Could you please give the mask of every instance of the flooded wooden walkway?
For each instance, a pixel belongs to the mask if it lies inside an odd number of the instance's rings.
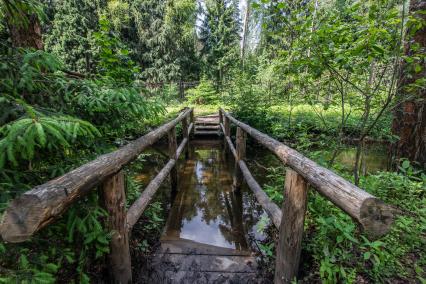
[[[129,243],[129,234],[163,183],[169,178],[173,204],[161,240],[161,245],[155,253],[148,270],[141,272],[147,276],[147,283],[264,283],[256,259],[247,238],[256,223],[256,206],[261,207],[268,215],[272,223],[279,232],[276,251],[274,283],[291,283],[297,279],[302,244],[308,187],[318,192],[348,215],[373,239],[385,234],[390,230],[394,217],[394,209],[372,195],[306,157],[295,150],[240,121],[220,108],[219,114],[195,118],[193,109],[185,108],[176,118],[111,153],[105,154],[63,175],[25,192],[9,202],[0,222],[0,234],[4,241],[17,243],[25,241],[61,216],[75,202],[95,188],[99,188],[99,197],[108,215],[104,225],[111,233],[110,248],[108,259],[109,283],[132,283],[133,276]],[[253,176],[246,163],[246,140],[248,136],[275,154],[286,167],[284,191],[284,201],[281,208],[271,200]],[[124,167],[137,158],[145,150],[164,136],[168,137],[168,161],[149,183],[129,208],[126,207],[126,187]],[[223,135],[224,140],[218,138],[214,144],[195,143],[194,137]],[[177,144],[176,125],[182,123],[181,143]],[[256,205],[249,201],[248,190],[256,200]],[[231,124],[236,127],[236,135],[231,135]],[[178,159],[185,151],[185,159]]]
[[[221,141],[217,139],[197,140],[190,144],[190,151],[189,156],[179,171],[179,190],[176,195],[161,239],[161,245],[154,255],[150,270],[150,280],[154,283],[261,283],[262,279],[258,275],[255,253],[250,250],[246,232],[252,230],[255,225],[252,218],[244,221],[243,198],[247,199],[248,192],[241,188],[236,190],[232,184],[232,167],[225,158]]]

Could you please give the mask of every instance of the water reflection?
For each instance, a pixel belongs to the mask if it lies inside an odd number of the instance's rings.
[[[360,163],[361,168],[364,174],[367,173],[373,173],[379,171],[386,170],[389,162],[389,158],[384,147],[385,146],[366,146],[363,150]],[[349,169],[352,169],[354,166],[356,155],[356,147],[352,146],[348,146],[340,152],[336,159],[336,161],[344,166]]]
[[[219,143],[206,145],[193,145],[191,151],[190,156],[181,169],[179,175],[179,190],[173,203],[162,239],[169,240],[184,239],[211,245],[242,250],[248,249],[248,245],[245,230],[252,231],[251,226],[257,221],[251,218],[244,223],[243,200],[249,198],[240,190],[232,190],[232,166],[228,165],[223,157]],[[252,216],[253,211],[247,214]]]

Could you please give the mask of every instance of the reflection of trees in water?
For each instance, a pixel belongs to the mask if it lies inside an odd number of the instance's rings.
[[[232,181],[230,172],[228,166],[222,158],[218,149],[213,148],[207,150],[199,149],[195,150],[191,149],[190,157],[193,159],[187,161],[180,176],[180,190],[176,197],[175,202],[170,214],[170,219],[168,223],[168,233],[178,238],[181,229],[185,220],[189,221],[199,214],[203,220],[208,225],[212,222],[219,223],[219,229],[224,238],[231,243],[235,243],[236,249],[247,249],[248,247],[245,237],[243,221],[243,197],[241,191],[232,192]]]

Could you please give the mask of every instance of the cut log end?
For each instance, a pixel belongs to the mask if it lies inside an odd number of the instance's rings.
[[[37,230],[41,228],[41,224],[44,216],[40,200],[36,196],[30,195],[22,195],[11,202],[2,217],[0,225],[0,234],[4,242],[17,243],[28,240]]]
[[[367,198],[363,203],[360,210],[360,222],[365,232],[372,238],[377,238],[382,236],[386,234],[390,229],[394,219],[393,209],[382,201],[376,198]]]

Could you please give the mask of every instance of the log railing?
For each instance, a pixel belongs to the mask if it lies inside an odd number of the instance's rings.
[[[36,187],[24,193],[10,202],[2,217],[0,224],[0,234],[5,242],[22,242],[31,238],[35,233],[61,216],[71,204],[100,185],[103,204],[109,215],[106,221],[106,226],[112,233],[112,238],[110,244],[109,262],[112,282],[117,283],[130,283],[132,278],[128,234],[142,214],[156,192],[170,173],[172,190],[175,191],[177,186],[177,160],[186,147],[194,127],[194,120],[193,109],[185,108],[176,118],[132,142],[111,153],[106,154],[63,175],[42,185]],[[126,212],[125,185],[122,168],[131,162],[148,147],[167,134],[169,141],[169,153],[170,159],[164,167],[149,184],[139,197]],[[182,143],[177,147],[175,126],[182,121],[183,135]]]
[[[234,180],[235,186],[240,184],[243,177],[260,204],[270,217],[275,227],[279,229],[279,238],[277,251],[274,283],[290,283],[297,275],[300,256],[305,212],[307,207],[307,193],[309,185],[353,218],[364,230],[370,237],[378,237],[386,234],[389,230],[394,218],[392,208],[370,194],[329,170],[322,167],[293,149],[240,121],[236,119],[222,109],[219,110],[220,121],[226,147],[235,156],[236,166]],[[251,174],[244,160],[246,149],[246,134],[271,151],[288,167],[286,171],[284,201],[281,209],[271,201]],[[236,141],[236,147],[232,143],[230,131],[231,122],[237,126]]]

